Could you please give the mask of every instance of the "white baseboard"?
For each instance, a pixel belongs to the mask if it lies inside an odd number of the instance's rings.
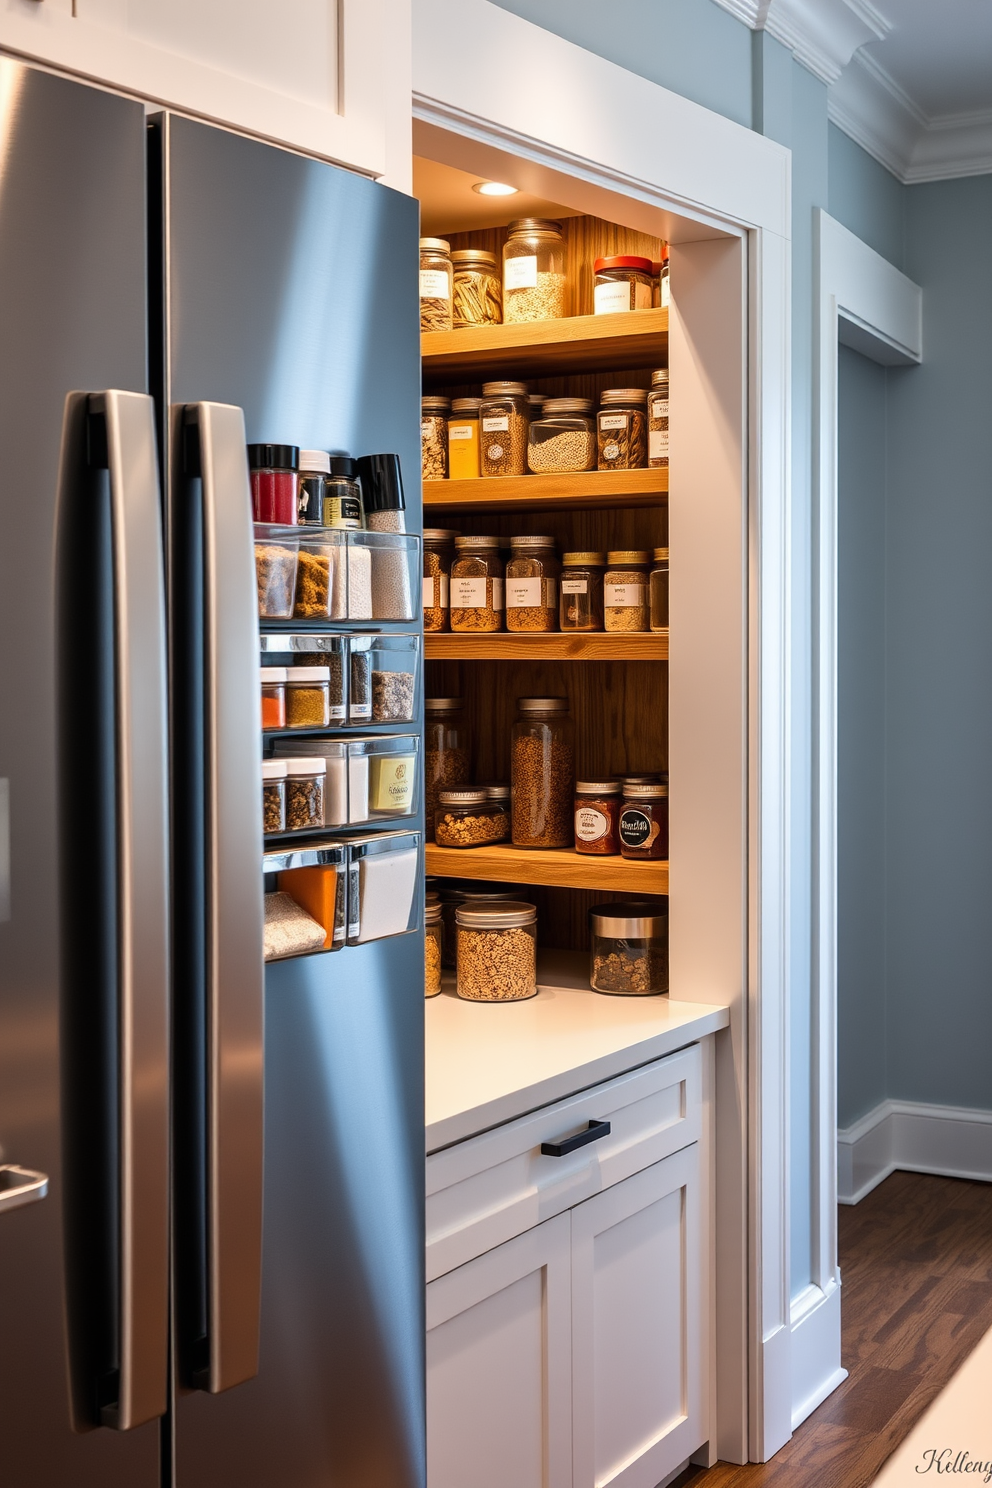
[[[838,1132],[838,1202],[855,1205],[896,1169],[992,1182],[992,1111],[886,1100],[849,1128]]]
[[[791,1301],[791,1344],[792,1426],[793,1432],[847,1376],[847,1371],[840,1366],[841,1342],[840,1284],[834,1283],[826,1290],[812,1284]]]

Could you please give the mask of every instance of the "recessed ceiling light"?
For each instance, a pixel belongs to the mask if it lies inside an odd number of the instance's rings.
[[[508,184],[492,181],[483,181],[475,184],[472,189],[477,193],[487,196],[502,197],[517,194],[518,188]]]

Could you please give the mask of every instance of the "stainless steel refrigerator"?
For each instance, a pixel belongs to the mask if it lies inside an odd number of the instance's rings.
[[[244,578],[251,546],[243,440],[401,456],[409,531],[419,530],[417,203],[341,169],[176,116],[147,117],[142,104],[4,59],[0,63],[0,1194],[0,1474],[5,1488],[403,1487],[424,1483],[422,937],[417,933],[262,967],[257,619]]]

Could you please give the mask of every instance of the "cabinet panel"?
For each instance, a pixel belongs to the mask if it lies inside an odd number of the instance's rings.
[[[561,1215],[432,1283],[427,1289],[427,1365],[428,1483],[436,1488],[571,1488],[570,1216]]]

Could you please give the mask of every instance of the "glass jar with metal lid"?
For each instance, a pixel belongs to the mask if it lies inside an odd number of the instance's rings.
[[[492,882],[467,879],[445,879],[441,895],[443,926],[443,965],[447,968],[453,968],[455,964],[456,931],[455,916],[457,908],[468,902],[477,900],[483,904],[526,901],[527,893],[525,886],[516,884],[497,884]]]
[[[443,632],[449,630],[449,585],[455,538],[458,534],[454,530],[425,528],[423,535],[423,621],[425,633]]]
[[[425,925],[425,997],[429,998],[440,994],[442,983],[442,951],[443,929],[441,905],[438,896],[434,895],[432,903],[429,895],[425,907],[424,917]]]
[[[668,940],[668,901],[662,899],[599,905],[589,911],[591,949],[590,964],[590,985],[594,991],[615,995],[642,996],[669,992]]]
[[[509,804],[492,800],[485,788],[466,788],[441,791],[438,796],[438,805],[434,815],[435,841],[440,847],[467,848],[497,843],[508,839],[510,826]]]
[[[593,263],[594,281],[594,314],[628,312],[652,307],[652,265],[649,259],[633,255],[619,255],[597,258]]]
[[[526,383],[514,381],[494,381],[483,384],[483,398],[479,409],[480,427],[480,468],[482,476],[515,476],[525,474],[528,430],[530,422]]]
[[[572,806],[574,769],[573,727],[569,712],[569,703],[566,697],[537,697],[518,699],[518,716],[511,733],[512,841],[515,847],[538,848],[571,847],[573,842]]]
[[[421,433],[422,459],[422,477],[424,481],[443,479],[448,477],[448,440],[447,427],[451,401],[446,397],[430,395],[422,398]]]
[[[663,783],[624,785],[623,804],[619,821],[620,852],[624,858],[636,860],[663,860],[668,858],[669,842],[668,787]]]
[[[361,530],[365,523],[361,483],[356,460],[346,455],[332,454],[329,458],[328,472],[324,482],[323,507],[323,526],[347,530]]]
[[[471,771],[470,732],[463,716],[461,697],[434,697],[425,700],[424,756],[425,760],[425,827],[427,840],[433,840],[434,820],[440,790],[467,785]]]
[[[553,631],[557,629],[558,615],[558,578],[560,569],[552,536],[515,536],[510,539],[511,556],[506,566],[506,623],[508,631]]]
[[[626,470],[642,468],[647,464],[646,416],[647,412],[647,390],[639,388],[606,389],[601,395],[601,404],[597,419],[597,446],[598,466],[599,470]]]
[[[443,239],[426,237],[420,239],[420,270],[419,283],[420,305],[420,327],[422,332],[447,331],[452,330],[453,270],[449,242]]]
[[[505,323],[530,322],[563,317],[566,313],[566,286],[564,242],[559,221],[525,217],[511,222],[503,249],[503,317]]]
[[[480,428],[479,411],[482,399],[475,397],[452,399],[451,412],[448,421],[448,471],[450,479],[475,479],[481,475],[480,456]]]
[[[574,811],[575,851],[582,854],[601,855],[614,855],[620,852],[618,828],[621,805],[621,786],[617,781],[576,781]]]
[[[489,905],[470,900],[456,910],[456,990],[459,997],[476,1002],[504,1002],[524,1000],[536,995],[536,910],[533,905],[511,901]]]
[[[669,623],[669,548],[654,548],[654,563],[649,578],[649,594],[650,628],[652,632],[667,630]]]
[[[653,371],[648,400],[648,465],[652,468],[667,468],[669,463],[669,375],[667,367]]]
[[[486,783],[482,788],[486,791],[488,799],[495,801],[503,805],[508,813],[510,809],[511,799],[511,786],[507,783]]]
[[[540,416],[531,422],[528,437],[528,465],[531,473],[569,473],[595,469],[597,457],[595,427],[592,401],[584,397],[546,399]]]
[[[495,254],[481,248],[467,248],[453,251],[450,256],[453,269],[453,329],[502,323],[502,284],[500,266]]]
[[[607,631],[642,632],[649,630],[648,568],[650,560],[648,550],[615,550],[609,552],[604,584],[604,626]]]
[[[566,552],[562,559],[562,572],[560,582],[560,626],[562,631],[601,631],[603,627],[603,571],[606,565],[606,556],[600,552]]]
[[[452,564],[450,594],[450,625],[453,632],[491,632],[503,630],[504,606],[503,577],[504,569],[500,550],[501,538],[494,536],[457,536],[455,540],[455,557]]]

